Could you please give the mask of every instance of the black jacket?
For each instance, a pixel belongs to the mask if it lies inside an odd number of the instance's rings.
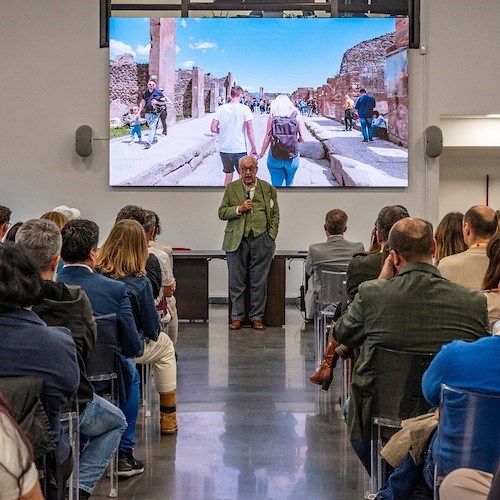
[[[43,300],[41,304],[33,307],[33,311],[50,326],[64,326],[70,330],[76,346],[78,362],[80,371],[80,383],[77,393],[80,411],[83,411],[84,405],[93,399],[93,388],[87,377],[85,365],[89,354],[95,345],[97,330],[90,302],[84,291],[79,287],[59,282],[45,281],[43,291]]]

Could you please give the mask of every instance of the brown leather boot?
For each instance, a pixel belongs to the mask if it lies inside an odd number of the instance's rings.
[[[174,434],[178,431],[178,426],[176,416],[176,393],[177,392],[173,391],[168,393],[160,393],[160,422],[161,434]]]
[[[340,356],[336,352],[336,348],[341,345],[333,337],[334,325],[333,321],[329,329],[327,344],[324,353],[323,361],[317,372],[310,376],[310,380],[311,382],[322,386],[322,390],[327,391],[333,379],[333,370]]]

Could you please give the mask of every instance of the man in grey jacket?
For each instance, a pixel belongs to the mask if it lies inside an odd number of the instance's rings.
[[[306,305],[306,317],[312,319],[314,315],[315,301],[319,294],[321,286],[319,271],[320,264],[326,264],[338,266],[346,270],[354,254],[364,252],[364,248],[362,243],[356,243],[346,240],[343,236],[347,229],[347,222],[348,218],[346,213],[339,209],[333,209],[328,212],[325,217],[324,229],[327,237],[326,242],[316,243],[309,246],[308,253],[305,264],[305,273],[309,275],[308,288],[305,299]]]

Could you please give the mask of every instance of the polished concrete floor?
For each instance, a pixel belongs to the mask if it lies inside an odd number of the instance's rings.
[[[227,306],[211,306],[209,323],[180,323],[178,354],[177,416],[180,430],[176,436],[159,436],[159,404],[153,405],[153,415],[147,419],[141,410],[138,422],[136,456],[145,462],[145,474],[119,482],[119,499],[217,500],[236,499],[247,500],[254,499],[361,500],[364,495],[365,475],[347,440],[345,423],[341,419],[338,405],[339,383],[334,383],[327,394],[309,382],[308,377],[315,369],[313,324],[304,325],[300,312],[291,306],[287,308],[285,328],[269,328],[262,333],[246,328],[239,331],[229,331],[227,327]],[[106,498],[108,481],[103,477],[92,498]]]

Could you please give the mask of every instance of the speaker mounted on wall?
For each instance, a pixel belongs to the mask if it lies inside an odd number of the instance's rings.
[[[438,127],[433,125],[426,128],[424,135],[425,143],[425,151],[426,155],[432,158],[436,158],[442,153],[443,147],[443,137],[441,129]]]
[[[76,130],[75,137],[75,150],[78,155],[82,157],[87,157],[92,154],[93,136],[93,130],[90,126],[86,125],[82,125]]]

